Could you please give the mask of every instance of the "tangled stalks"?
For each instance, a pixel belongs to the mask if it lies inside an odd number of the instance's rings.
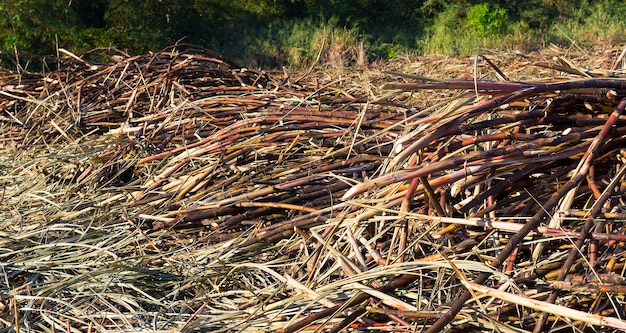
[[[349,328],[440,331],[450,323],[455,330],[480,329],[508,331],[585,329],[591,325],[625,330],[623,316],[624,171],[626,84],[619,70],[582,70],[568,63],[538,62],[538,67],[567,73],[567,77],[513,82],[488,58],[485,66],[501,79],[430,79],[405,74],[395,77],[380,73],[381,86],[365,86],[315,72],[301,77],[244,68],[211,51],[188,45],[177,45],[152,54],[129,56],[117,50],[101,50],[55,59],[58,69],[47,73],[2,72],[0,76],[0,160],[2,195],[0,203],[0,264],[5,278],[0,291],[0,316],[6,329],[87,331],[142,330],[283,331],[341,331]]]

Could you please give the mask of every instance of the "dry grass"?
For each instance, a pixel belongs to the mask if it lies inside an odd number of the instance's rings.
[[[608,72],[622,50],[616,49],[593,55],[553,48],[529,55],[495,53],[485,55],[503,70],[474,59],[401,57],[388,64],[372,64],[368,70],[316,70],[306,76],[245,70],[207,50],[183,45],[151,54],[132,57],[110,49],[58,59],[61,69],[50,74],[1,72],[0,161],[2,195],[0,203],[0,322],[5,331],[134,331],[157,332],[222,331],[332,331],[353,330],[434,331],[450,321],[449,330],[527,331],[543,320],[550,330],[623,329],[624,155],[626,118],[619,113],[626,86],[620,64]],[[440,315],[457,306],[447,321]]]

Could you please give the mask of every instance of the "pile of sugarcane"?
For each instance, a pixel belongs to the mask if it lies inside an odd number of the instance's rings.
[[[131,57],[117,50],[103,49],[51,60],[59,69],[44,73],[6,71],[0,74],[0,160],[2,196],[0,203],[0,267],[5,277],[0,292],[0,321],[10,330],[106,331],[110,330],[315,331],[362,329],[441,331],[449,323],[456,330],[480,329],[505,331],[585,329],[592,326],[625,329],[623,298],[624,285],[624,172],[626,84],[619,70],[583,70],[570,63],[537,63],[565,76],[541,81],[512,82],[489,58],[483,62],[500,79],[437,80],[402,74],[406,82],[390,83],[397,78],[380,72],[383,87],[354,84],[313,72],[302,76],[243,68],[209,50],[180,44],[155,53]]]

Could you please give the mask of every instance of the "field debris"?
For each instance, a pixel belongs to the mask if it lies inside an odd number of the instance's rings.
[[[208,49],[180,44],[154,53],[132,56],[111,48],[47,60],[59,69],[39,73],[5,70],[0,73],[0,272],[0,324],[6,332],[33,331],[101,332],[114,331],[235,331],[328,332],[371,330],[425,332],[483,330],[508,332],[625,329],[625,242],[626,82],[619,48],[591,56],[552,47],[537,55],[493,53],[469,59],[398,59],[382,68],[336,70],[319,67],[306,75],[244,68]]]

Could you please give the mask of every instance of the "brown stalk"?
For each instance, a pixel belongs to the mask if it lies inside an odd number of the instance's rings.
[[[587,218],[573,249],[571,250],[556,279],[558,281],[563,281],[574,262],[578,257],[579,251],[589,236],[591,231],[594,226],[596,217],[603,208],[604,204],[609,198],[613,192],[614,187],[616,182],[621,180],[626,170],[622,169],[616,176],[609,186],[594,204],[588,218]],[[584,163],[578,174],[584,174],[590,169],[594,157],[600,146],[606,139],[606,137],[616,121],[626,107],[626,99],[623,99],[616,108],[615,110],[607,120],[601,131],[595,139],[587,152],[583,158]],[[542,332],[547,319],[547,314],[542,314],[535,326],[534,332]],[[553,290],[550,294],[547,303],[553,303],[559,295],[558,290]]]
[[[561,188],[551,196],[549,200],[544,204],[543,209],[538,210],[531,220],[526,223],[510,240],[497,257],[491,262],[491,266],[495,268],[500,268],[503,263],[510,255],[524,237],[531,231],[537,228],[545,215],[547,211],[551,211],[558,203],[563,195],[577,186],[579,182],[585,178],[594,156],[598,149],[600,143],[604,141],[606,135],[619,115],[626,106],[626,100],[623,100],[607,122],[592,144],[588,149],[583,159],[582,168]],[[467,289],[459,298],[452,303],[449,310],[425,332],[438,332],[446,325],[457,315],[467,301],[473,294]],[[568,268],[561,271],[563,275],[569,270],[568,262],[570,267],[577,255],[577,250],[573,250],[568,257],[567,263],[563,266]],[[485,273],[481,273],[472,281],[476,284],[483,284],[490,276],[490,274]],[[541,319],[534,328],[537,332],[543,330],[543,324],[546,319],[546,315],[542,315]],[[585,224],[589,229],[585,228],[585,233],[589,232],[593,219],[588,219],[589,225]],[[556,298],[556,294],[551,294],[549,301],[553,302]],[[586,238],[586,234],[582,234],[578,242],[582,242]]]

